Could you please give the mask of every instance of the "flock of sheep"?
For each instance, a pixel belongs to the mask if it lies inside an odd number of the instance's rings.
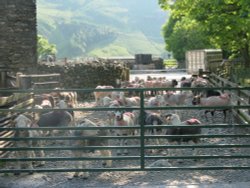
[[[154,78],[148,77],[146,81],[136,78],[131,82],[122,83],[121,88],[149,88],[145,93],[145,99],[143,102],[146,107],[157,107],[185,105],[220,106],[225,106],[229,105],[231,100],[229,94],[218,91],[210,90],[201,90],[203,91],[191,90],[195,87],[210,87],[208,80],[200,77],[193,77],[188,79],[183,77],[179,83],[175,80],[170,81],[163,78]],[[52,92],[54,93],[40,95],[37,99],[34,107],[39,109],[50,108],[50,112],[36,112],[33,118],[20,114],[14,121],[16,127],[49,127],[53,126],[58,127],[65,126],[88,127],[93,127],[106,126],[96,124],[88,118],[76,117],[74,109],[78,107],[77,92]],[[113,108],[106,113],[109,125],[120,126],[134,126],[138,125],[141,118],[141,115],[138,110],[128,111],[130,110],[120,110],[119,107],[139,107],[141,102],[137,92],[132,92],[126,93],[122,91],[100,91],[100,89],[113,89],[113,86],[97,86],[98,91],[94,91],[95,103],[96,107],[103,106]],[[145,110],[143,117],[143,125],[200,125],[201,121],[197,118],[181,120],[180,116],[176,111],[162,110]],[[172,128],[162,129],[156,128],[146,130],[145,135],[173,135],[200,134],[201,130],[200,126],[191,128]],[[69,133],[74,136],[105,136],[110,135],[110,131],[105,129],[97,130],[73,130]],[[76,140],[71,142],[71,146],[97,146],[108,145],[108,142],[96,140]],[[16,137],[33,137],[50,134],[44,131],[30,130],[28,131],[17,131]],[[140,132],[133,129],[116,129],[113,134],[117,136],[126,136],[138,134]],[[17,147],[30,147],[36,145],[43,145],[42,141],[16,141]],[[183,139],[177,138],[175,139],[168,139],[168,143],[177,142],[190,142],[198,143],[199,139],[195,138]],[[36,153],[29,151],[18,151],[17,157],[34,157]],[[74,157],[88,156],[88,152],[73,150],[72,153]],[[19,162],[17,166],[20,169],[25,166],[33,170],[32,162]],[[86,161],[75,161],[76,168],[86,168]],[[126,155],[129,151],[126,149],[117,149],[117,155]],[[178,91],[170,91],[173,87],[190,88],[190,90]],[[127,146],[127,139],[119,139],[119,146]],[[100,150],[104,156],[112,156],[110,150]],[[103,164],[108,166],[112,166],[112,161],[107,159]],[[149,90],[152,88],[165,88],[162,91]],[[213,116],[215,110],[206,110],[205,114],[210,111]],[[42,157],[46,156],[42,150],[39,154]],[[79,172],[75,172],[73,176],[79,176]],[[88,173],[84,171],[83,176],[87,177]],[[56,110],[61,108],[70,110]],[[223,109],[226,118],[226,109]],[[45,165],[43,160],[40,165]],[[156,139],[158,145],[160,140]],[[118,110],[113,110],[115,107]]]

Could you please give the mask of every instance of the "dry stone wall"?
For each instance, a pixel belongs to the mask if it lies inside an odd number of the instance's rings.
[[[123,62],[120,62],[108,60],[99,60],[101,61],[96,61],[77,63],[69,65],[56,65],[38,64],[34,74],[48,74],[57,73],[61,74],[60,80],[62,88],[69,89],[83,89],[94,88],[98,85],[111,85],[118,88],[117,81],[128,80],[129,78],[129,69],[125,66]],[[37,81],[43,81],[42,78]]]
[[[37,63],[36,46],[37,31],[36,26],[36,1],[32,0],[1,0],[0,3],[0,59],[1,67],[8,68],[12,70],[22,70],[29,71]]]

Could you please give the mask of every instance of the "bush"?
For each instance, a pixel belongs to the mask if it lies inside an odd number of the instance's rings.
[[[174,68],[178,67],[178,63],[176,59],[167,59],[166,61],[165,59],[163,63],[166,68]]]

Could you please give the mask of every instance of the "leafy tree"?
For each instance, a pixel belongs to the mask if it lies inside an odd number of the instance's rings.
[[[48,40],[44,37],[42,35],[38,35],[37,38],[37,51],[38,57],[39,59],[43,57],[46,57],[48,55],[55,55],[57,53],[56,46],[55,44],[50,44]]]
[[[194,20],[206,31],[206,34],[212,44],[223,49],[224,50],[229,51],[235,56],[239,56],[243,58],[245,65],[250,66],[250,47],[249,49],[250,41],[250,19],[249,15],[250,11],[250,0],[205,0],[159,0],[159,4],[163,9],[167,9],[171,11],[173,17],[178,19],[184,17]]]
[[[164,26],[163,29],[163,34],[165,41],[166,45],[166,49],[173,52],[173,56],[180,62],[184,61],[185,59],[185,52],[188,50],[207,48],[213,47],[210,43],[205,33],[199,25],[195,20],[190,20],[189,18],[185,17],[178,19],[177,19],[172,16],[171,15],[168,21]]]

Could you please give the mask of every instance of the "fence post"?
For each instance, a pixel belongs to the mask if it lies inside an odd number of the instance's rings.
[[[144,146],[145,148],[145,144],[144,140],[145,142],[144,135],[145,131],[144,122],[145,117],[144,102],[144,91],[142,88],[140,91],[140,137],[141,137],[140,141],[141,149],[140,147],[141,159],[141,169],[144,170],[145,168],[145,150]]]
[[[239,89],[237,90],[238,99],[237,99],[237,106],[240,106],[241,105],[240,98],[241,98],[241,90]],[[239,114],[240,112],[238,108],[237,113]],[[239,87],[238,87],[239,88]]]
[[[19,85],[20,89],[30,89],[32,85],[32,80],[30,76],[22,75],[20,75],[18,79],[19,79]]]
[[[1,74],[0,81],[0,88],[6,88],[6,84],[7,86],[6,81],[6,72],[2,71],[0,73]]]
[[[248,104],[250,104],[250,95],[248,98]],[[250,109],[248,109],[248,115],[250,115]]]

